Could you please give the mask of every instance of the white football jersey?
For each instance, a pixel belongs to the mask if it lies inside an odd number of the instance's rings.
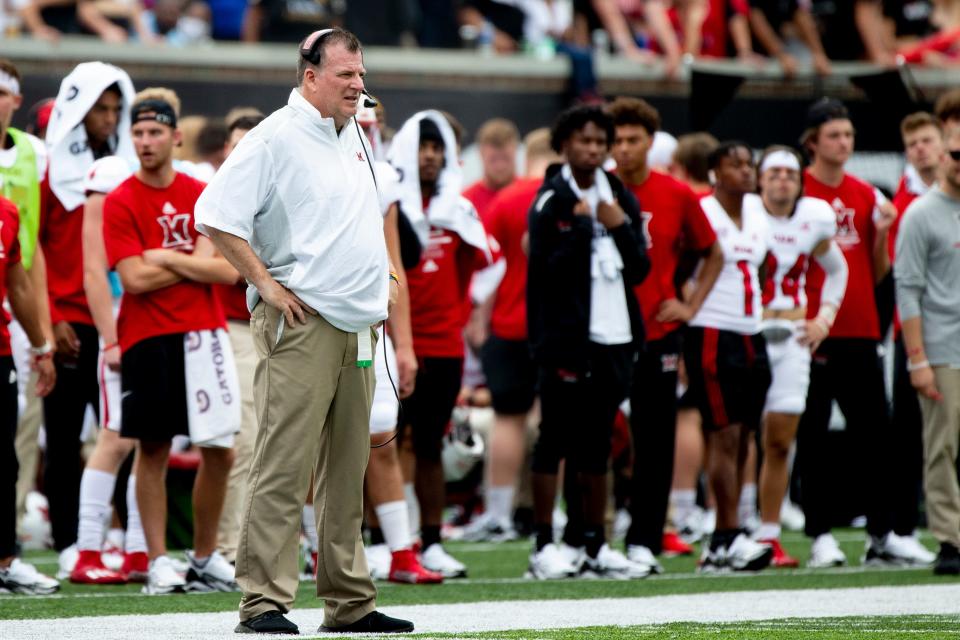
[[[721,273],[698,313],[690,322],[691,326],[709,327],[749,335],[759,333],[762,314],[761,290],[759,280],[759,269],[767,253],[768,225],[767,216],[760,197],[754,194],[749,194],[744,197],[741,216],[742,227],[737,227],[717,199],[712,195],[702,198],[700,204],[716,234],[724,255],[724,263]]]
[[[793,214],[785,219],[768,214],[769,233],[768,244],[769,254],[766,266],[766,280],[763,291],[763,307],[775,310],[786,310],[806,307],[805,280],[814,248],[825,239],[832,239],[837,233],[837,215],[826,201],[817,198],[801,197]]]

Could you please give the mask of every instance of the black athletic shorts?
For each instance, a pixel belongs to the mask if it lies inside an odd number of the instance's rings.
[[[121,365],[121,436],[149,442],[167,442],[177,435],[189,435],[189,429],[184,361],[184,334],[179,333],[148,338],[136,343],[122,354]]]
[[[492,335],[484,343],[481,353],[483,370],[492,399],[493,408],[498,414],[511,415],[525,414],[532,408],[536,394],[537,370],[530,353],[528,341],[524,340],[508,340]]]
[[[684,356],[689,383],[688,394],[700,411],[704,430],[721,429],[732,424],[743,424],[752,430],[759,427],[771,378],[765,343],[762,334],[749,335],[709,328],[689,327],[684,338]]]

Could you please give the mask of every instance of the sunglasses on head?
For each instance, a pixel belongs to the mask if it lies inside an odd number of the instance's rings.
[[[951,149],[947,151],[949,152],[948,153],[953,160],[956,161],[960,161],[960,149]]]

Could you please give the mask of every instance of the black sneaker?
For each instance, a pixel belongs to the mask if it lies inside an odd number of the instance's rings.
[[[271,610],[264,613],[239,623],[235,629],[235,633],[280,634],[284,634],[299,635],[298,627],[284,616],[280,611],[275,610]]]
[[[322,633],[339,632],[362,633],[404,633],[414,631],[414,626],[412,622],[387,616],[377,611],[373,611],[351,624],[337,627],[321,626],[317,631]]]
[[[951,544],[947,543],[942,543],[934,569],[934,574],[939,575],[956,575],[960,574],[960,550]]]

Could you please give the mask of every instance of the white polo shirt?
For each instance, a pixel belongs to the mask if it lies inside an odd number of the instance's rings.
[[[361,133],[351,119],[337,135],[333,119],[324,117],[294,88],[286,105],[272,114],[243,138],[197,201],[195,212],[196,228],[204,234],[209,226],[247,240],[272,276],[339,329],[356,333],[387,318],[388,264],[378,194],[367,159],[368,150]],[[251,310],[260,296],[252,285],[247,292],[247,305]]]

